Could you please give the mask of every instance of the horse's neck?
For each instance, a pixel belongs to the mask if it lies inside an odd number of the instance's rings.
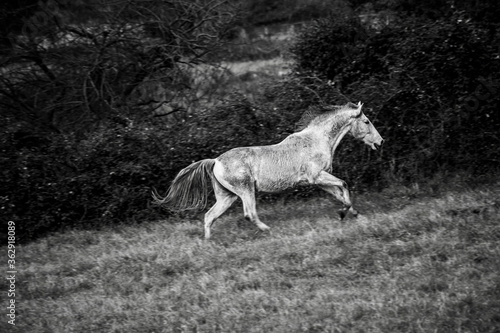
[[[304,133],[310,133],[313,135],[318,137],[320,141],[325,143],[327,145],[332,157],[339,144],[343,138],[349,131],[351,127],[351,121],[347,121],[343,124],[338,124],[335,126],[327,122],[319,126],[313,126],[304,130]]]
[[[351,127],[351,123],[348,123],[343,126],[335,133],[334,132],[332,136],[331,134],[331,154],[333,158],[333,156],[335,151],[343,138],[349,131]]]

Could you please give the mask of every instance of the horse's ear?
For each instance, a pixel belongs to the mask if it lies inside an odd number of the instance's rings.
[[[357,107],[357,114],[354,116],[357,118],[361,116],[362,114],[362,108],[363,104],[360,102],[358,102]]]

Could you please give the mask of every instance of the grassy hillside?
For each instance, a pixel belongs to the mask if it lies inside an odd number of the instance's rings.
[[[400,190],[357,197],[356,202],[363,215],[340,224],[334,212],[338,206],[325,198],[295,203],[259,206],[262,220],[273,228],[270,234],[261,233],[242,219],[238,209],[220,219],[214,228],[212,241],[203,241],[201,221],[192,220],[160,221],[96,232],[73,231],[54,235],[17,248],[18,280],[16,329],[20,332],[499,332],[500,326],[500,182],[476,190],[452,191],[429,197],[419,197],[417,190]],[[2,332],[7,326],[5,317],[0,326]],[[1,290],[8,289],[4,278]]]

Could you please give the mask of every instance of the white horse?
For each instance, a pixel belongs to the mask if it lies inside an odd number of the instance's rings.
[[[245,218],[256,224],[259,229],[264,231],[270,228],[259,220],[256,209],[255,191],[261,191],[274,193],[305,184],[317,185],[341,201],[344,206],[339,212],[342,220],[349,211],[356,217],[357,211],[353,209],[347,185],[344,181],[330,174],[334,153],[341,140],[349,132],[355,138],[361,140],[374,149],[383,142],[382,137],[362,111],[361,101],[358,104],[348,103],[342,106],[331,106],[315,109],[306,113],[301,119],[302,129],[290,135],[281,142],[274,145],[234,148],[213,159],[207,159],[196,162],[181,170],[174,180],[166,196],[162,199],[154,190],[153,195],[154,202],[160,205],[166,204],[173,211],[205,208],[210,188],[209,179],[211,181],[216,198],[216,202],[204,216],[205,239],[211,238],[211,225],[219,217],[240,197],[243,203]]]

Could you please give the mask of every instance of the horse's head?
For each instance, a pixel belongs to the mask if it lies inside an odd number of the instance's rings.
[[[368,118],[361,110],[362,105],[359,101],[358,106],[359,113],[355,116],[351,127],[350,132],[355,138],[361,140],[370,147],[375,150],[383,143],[383,139]]]

